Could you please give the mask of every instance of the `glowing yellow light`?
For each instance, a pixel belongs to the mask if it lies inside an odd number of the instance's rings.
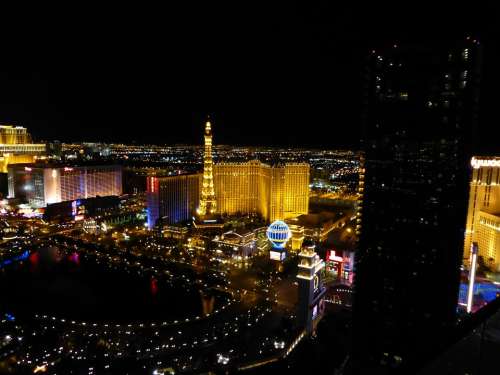
[[[46,372],[47,370],[47,366],[45,363],[44,365],[38,366],[37,365],[33,371],[33,373],[37,373]]]
[[[472,257],[470,270],[469,273],[469,281],[467,301],[467,311],[469,314],[472,310],[473,301],[474,287],[476,270],[477,262],[477,243],[473,243],[472,245],[471,256]]]

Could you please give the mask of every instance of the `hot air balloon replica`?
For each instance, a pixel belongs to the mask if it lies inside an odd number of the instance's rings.
[[[277,220],[272,223],[268,228],[266,232],[268,240],[269,240],[273,247],[270,252],[270,259],[278,261],[283,261],[286,255],[285,248],[286,244],[291,237],[291,232],[287,224],[281,220]]]

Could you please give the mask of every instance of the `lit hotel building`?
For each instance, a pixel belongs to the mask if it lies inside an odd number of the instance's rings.
[[[0,172],[5,173],[7,172],[7,167],[9,164],[28,163],[34,162],[37,156],[43,155],[46,151],[46,144],[35,144],[32,142],[31,135],[28,133],[26,128],[18,126],[0,125]]]
[[[269,187],[270,175],[270,167],[257,161],[251,161],[246,163],[223,163],[214,165],[214,178],[215,194],[218,205],[217,209],[219,213],[228,215],[258,213],[267,219],[269,215],[270,185]]]
[[[496,157],[473,157],[471,161],[472,169],[472,177],[470,185],[469,201],[464,249],[464,259],[468,262],[472,243],[477,241],[478,247],[478,255],[483,258],[484,263],[496,271],[500,271],[500,158]]]
[[[267,221],[283,220],[308,213],[309,197],[309,178],[310,168],[308,164],[302,163],[287,164],[280,166],[273,167],[256,160],[243,163],[222,163],[214,165],[213,173],[215,192],[215,196],[217,203],[217,213],[229,215],[246,214],[259,214]]]
[[[48,204],[66,201],[99,196],[122,195],[122,170],[121,166],[112,165],[108,166],[82,166],[66,167],[58,165],[42,164],[15,164],[8,167],[8,178],[9,198],[15,198],[26,199],[32,207],[44,207]]]
[[[197,213],[203,219],[212,218],[213,214],[226,215],[239,215],[258,214],[269,222],[291,218],[308,213],[309,197],[309,182],[310,166],[305,163],[292,163],[272,167],[257,160],[240,163],[222,163],[214,164],[212,158],[212,127],[208,120],[205,125],[204,136],[204,164],[199,205]]]
[[[147,220],[148,228],[151,229],[157,224],[158,219],[162,219],[163,224],[173,224],[189,220],[194,215],[200,200],[200,189],[202,174],[191,174],[189,175],[177,175],[161,177],[156,177],[152,176],[147,178]]]

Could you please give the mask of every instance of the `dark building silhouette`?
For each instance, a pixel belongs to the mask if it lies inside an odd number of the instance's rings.
[[[358,218],[360,238],[355,267],[353,311],[353,349],[352,354],[354,373],[410,373],[441,345],[455,325],[460,268],[462,258],[468,189],[469,163],[476,125],[481,61],[481,47],[479,42],[470,37],[458,42],[437,41],[396,45],[370,51],[367,59],[362,146],[364,153],[360,187],[363,196]]]
[[[98,196],[93,198],[83,199],[79,199],[71,201],[64,201],[47,205],[44,212],[44,219],[50,221],[82,220],[86,218],[98,216],[104,216],[117,212],[120,206],[120,197],[116,196]]]
[[[143,193],[147,191],[147,182],[146,182],[148,174],[148,170],[142,171],[138,169],[130,168],[125,168],[123,171],[123,192],[126,194],[138,194]]]

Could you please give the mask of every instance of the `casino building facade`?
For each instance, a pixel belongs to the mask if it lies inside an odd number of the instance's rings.
[[[46,164],[15,164],[8,166],[8,177],[9,197],[24,199],[33,207],[37,208],[44,207],[48,204],[100,196],[122,195],[122,167],[117,165],[85,166],[66,166]]]
[[[241,214],[259,214],[268,222],[296,217],[308,213],[309,199],[309,180],[310,166],[305,163],[291,163],[272,167],[257,160],[253,160],[245,163],[220,163],[214,165],[214,176],[215,196],[218,205],[217,209],[220,214],[232,215]]]
[[[46,150],[46,144],[34,144],[31,137],[26,128],[20,126],[0,125],[0,173],[7,173],[7,167],[9,164],[26,163],[30,163],[35,161],[36,157],[45,154]]]
[[[477,242],[478,248],[478,256],[482,257],[485,264],[495,271],[500,271],[500,157],[473,157],[471,161],[472,171],[472,176],[470,184],[469,203],[467,217],[466,230],[464,248],[464,259],[467,264],[470,257],[471,247],[473,242]]]
[[[162,219],[164,224],[174,224],[189,220],[194,215],[200,199],[200,187],[202,178],[202,174],[190,174],[188,175],[178,175],[159,177],[151,176],[147,178],[147,218],[148,228],[152,229],[157,223],[158,219]]]

